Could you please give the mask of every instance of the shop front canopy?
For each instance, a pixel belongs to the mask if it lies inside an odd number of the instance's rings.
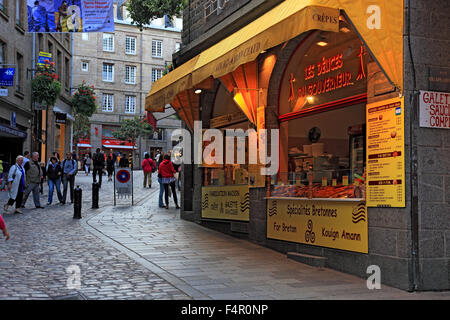
[[[221,41],[207,49],[155,82],[146,98],[146,110],[154,112],[163,112],[166,104],[172,104],[179,114],[191,129],[193,121],[198,113],[198,102],[194,101],[193,90],[204,88],[205,82],[210,83],[209,79],[218,79],[234,71],[240,66],[255,60],[260,53],[290,40],[307,31],[316,30],[339,32],[339,23],[340,9],[344,11],[369,50],[388,78],[399,91],[403,93],[403,1],[371,0],[312,0],[306,1],[286,0],[260,17]]]

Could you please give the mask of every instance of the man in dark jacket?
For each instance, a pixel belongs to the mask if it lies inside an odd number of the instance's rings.
[[[58,162],[56,157],[51,157],[50,162],[47,167],[47,174],[49,189],[48,201],[47,205],[51,205],[52,204],[53,194],[54,188],[56,187],[58,199],[61,204],[63,201],[62,196],[63,198],[60,188],[61,182],[62,170],[61,166]]]
[[[39,189],[41,180],[43,177],[43,173],[41,167],[39,163],[39,152],[33,152],[30,160],[24,166],[26,174],[26,183],[27,187],[24,191],[22,202],[22,207],[24,207],[30,193],[33,192],[33,200],[36,208],[43,208],[40,203],[40,196]]]
[[[97,172],[99,176],[99,186],[101,189],[102,180],[102,176],[105,165],[105,157],[103,153],[104,152],[101,152],[100,148],[96,148],[96,152],[93,156],[93,163],[94,167],[93,174],[93,180],[94,184],[97,180],[96,178]]]

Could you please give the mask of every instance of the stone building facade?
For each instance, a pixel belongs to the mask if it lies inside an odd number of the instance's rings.
[[[449,129],[423,128],[419,126],[419,90],[444,92],[448,94],[450,90],[450,65],[447,52],[450,45],[450,35],[448,29],[449,7],[447,1],[436,1],[432,3],[422,0],[404,2],[404,60],[405,148],[406,206],[398,208],[368,208],[368,253],[364,254],[267,238],[267,205],[265,188],[250,188],[250,222],[228,221],[202,218],[202,183],[205,179],[203,170],[195,165],[185,165],[183,171],[182,210],[181,217],[221,231],[285,253],[297,253],[327,260],[327,267],[366,278],[368,265],[380,266],[382,283],[406,290],[450,290],[450,133]],[[192,1],[184,13],[183,49],[173,57],[178,66],[182,64],[250,22],[281,1]],[[265,116],[266,128],[279,128],[278,114],[280,82],[291,55],[304,39],[302,34],[285,44],[272,48],[258,58],[258,66],[260,71],[265,57],[273,53],[277,59],[270,78]],[[369,61],[367,68],[367,104],[399,97],[375,62]],[[208,128],[218,83],[213,88],[200,94],[202,128]],[[209,17],[208,6],[213,2],[222,7],[221,12],[216,11],[217,19],[213,22]]]
[[[41,155],[41,160],[47,159],[54,150],[60,154],[71,150],[71,124],[72,120],[70,102],[71,70],[72,59],[71,54],[71,34],[58,34],[28,33],[27,5],[24,1],[4,1],[0,6],[0,60],[1,67],[15,67],[15,81],[13,87],[3,87],[8,89],[8,95],[0,97],[0,104],[1,122],[3,129],[0,134],[2,140],[1,144],[11,146],[1,152],[0,158],[4,161],[10,162],[14,160],[17,155],[27,151],[38,151]],[[51,53],[62,88],[61,95],[55,105],[43,110],[36,110],[31,98],[31,80],[34,74],[40,50]],[[55,112],[67,113],[66,124],[55,124]],[[10,121],[15,118],[15,124]]]
[[[90,85],[94,85],[96,91],[98,106],[98,110],[90,119],[91,124],[90,149],[81,149],[81,152],[95,152],[96,147],[109,151],[106,141],[112,142],[112,132],[118,129],[122,120],[137,117],[145,117],[145,98],[151,87],[152,83],[161,77],[167,65],[171,64],[173,54],[181,45],[181,19],[176,19],[170,26],[162,19],[157,19],[141,31],[127,18],[128,14],[122,2],[114,4],[115,22],[115,33],[104,33],[74,34],[74,53],[73,84],[75,88],[84,81]],[[136,157],[134,161],[134,168],[139,167],[145,152],[158,149],[165,151],[171,149],[170,140],[171,128],[180,127],[180,121],[175,118],[168,118],[157,124],[158,134],[139,139],[137,143]],[[127,145],[127,149],[115,148],[115,150],[128,154],[132,148]]]

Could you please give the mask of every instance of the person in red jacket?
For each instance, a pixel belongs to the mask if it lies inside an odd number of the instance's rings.
[[[150,157],[148,153],[146,153],[144,159],[142,163],[142,166],[144,174],[143,187],[145,188],[147,184],[147,179],[148,181],[149,188],[151,188],[151,186],[152,180],[151,182],[153,172],[156,171],[156,167],[155,163]]]
[[[10,236],[3,218],[1,214],[0,215],[0,230],[2,230],[3,234],[4,235],[6,239],[4,240],[9,240]]]
[[[170,160],[170,155],[166,154],[164,157],[164,159],[161,163],[159,167],[159,174],[161,175],[162,181],[164,187],[165,199],[166,206],[165,207],[167,210],[169,207],[168,198],[169,188],[169,184],[172,190],[173,198],[177,209],[181,208],[178,205],[176,191],[175,186],[175,182],[176,180],[174,176],[175,170],[173,164]]]

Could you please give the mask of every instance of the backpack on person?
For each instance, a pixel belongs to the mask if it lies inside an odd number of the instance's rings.
[[[72,159],[71,158],[72,163],[75,162],[74,164],[75,168],[75,172],[74,172],[73,176],[76,176],[78,172],[78,165],[76,160]],[[67,160],[68,159],[64,159],[62,165],[62,173],[64,173],[64,169],[65,163]]]

